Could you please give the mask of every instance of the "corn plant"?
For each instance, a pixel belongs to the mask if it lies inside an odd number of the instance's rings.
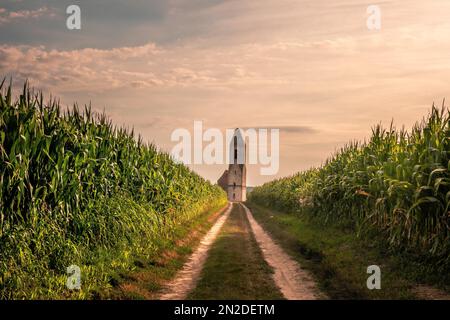
[[[42,93],[35,94],[25,83],[22,93],[17,99],[13,99],[11,85],[5,89],[3,80],[0,88],[0,298],[35,297],[58,297],[64,290],[63,280],[66,267],[75,262],[84,265],[94,265],[89,272],[102,278],[106,273],[94,266],[100,251],[114,252],[118,256],[132,254],[148,254],[154,250],[158,241],[170,238],[177,225],[193,219],[210,207],[223,205],[226,201],[225,194],[185,166],[174,162],[168,154],[158,151],[154,145],[144,143],[141,137],[126,129],[114,126],[105,114],[96,114],[87,106],[81,111],[77,105],[63,112],[57,100],[44,101]]]
[[[325,222],[348,220],[364,226],[373,226],[386,235],[392,248],[406,249],[441,257],[449,264],[450,257],[450,111],[446,108],[438,109],[434,105],[428,117],[415,125],[410,132],[403,130],[396,130],[392,124],[388,130],[379,125],[374,127],[369,141],[363,143],[353,142],[348,144],[327,160],[323,166],[299,173],[293,176],[273,181],[253,190],[250,196],[250,200],[272,207],[290,211],[300,211],[308,206],[310,212]]]

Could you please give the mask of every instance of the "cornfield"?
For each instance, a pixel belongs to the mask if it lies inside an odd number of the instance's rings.
[[[434,105],[428,117],[415,125],[410,132],[395,129],[392,124],[388,130],[379,125],[373,128],[371,138],[365,143],[351,142],[333,155],[322,166],[265,184],[253,190],[249,200],[274,208],[294,212],[306,211],[323,222],[330,223],[341,221],[350,221],[359,228],[373,227],[384,235],[393,250],[403,249],[422,254],[439,257],[449,264],[450,256],[450,116],[448,108],[437,109]]]
[[[3,80],[0,89],[0,298],[58,298],[67,293],[65,286],[66,268],[72,264],[80,265],[83,275],[83,289],[75,298],[87,298],[91,289],[107,284],[107,276],[110,269],[129,266],[133,256],[149,256],[160,242],[170,238],[177,225],[189,221],[211,207],[220,207],[226,203],[225,194],[185,166],[174,162],[169,155],[158,151],[154,145],[146,144],[130,130],[114,126],[105,114],[95,114],[89,106],[80,111],[77,105],[63,112],[56,100],[45,102],[42,93],[36,94],[25,84],[22,94],[13,101],[11,85],[5,89]]]

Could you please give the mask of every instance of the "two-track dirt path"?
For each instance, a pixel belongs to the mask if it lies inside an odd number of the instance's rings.
[[[314,282],[308,273],[299,266],[297,262],[284,252],[282,248],[276,244],[255,220],[250,210],[242,204],[234,204],[234,206],[241,206],[245,209],[245,214],[238,215],[242,221],[242,225],[249,225],[249,227],[244,228],[239,232],[244,232],[249,233],[249,237],[244,237],[244,239],[255,239],[259,247],[255,250],[260,250],[264,259],[273,270],[273,274],[267,273],[266,277],[272,276],[276,286],[285,298],[295,300],[324,298],[325,296],[319,292]],[[203,267],[208,258],[208,251],[215,241],[225,222],[228,224],[233,223],[234,228],[237,221],[227,221],[233,206],[231,204],[224,214],[218,220],[203,239],[200,245],[192,255],[182,269],[177,275],[174,280],[169,283],[159,299],[185,299],[196,286],[199,278],[202,274]],[[239,278],[239,273],[234,275]],[[220,290],[225,289],[221,286]],[[227,263],[226,260],[221,263]],[[228,270],[235,270],[231,268]]]
[[[223,225],[230,214],[232,207],[230,203],[224,214],[220,217],[203,238],[194,253],[190,257],[181,270],[179,271],[174,280],[169,283],[160,298],[162,300],[178,300],[185,299],[187,295],[195,286],[207,256],[208,250],[215,240]]]
[[[309,273],[300,267],[298,263],[285,253],[283,249],[272,240],[272,239],[257,222],[254,218],[251,212],[246,206],[242,204],[245,210],[254,235],[263,253],[263,255],[266,261],[274,270],[274,279],[276,284],[280,289],[285,298],[289,300],[311,300],[325,298],[325,296],[319,292],[315,283]]]

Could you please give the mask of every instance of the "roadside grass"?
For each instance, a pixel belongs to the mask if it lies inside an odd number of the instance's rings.
[[[264,259],[261,251],[251,231],[249,223],[242,206],[234,204],[232,211],[229,217],[215,242],[211,248],[196,288],[188,295],[188,299],[196,300],[205,299],[232,300],[240,300],[283,299],[282,294],[276,286],[272,277],[273,271]]]
[[[226,206],[222,208],[218,207],[212,208],[206,211],[197,218],[188,223],[176,226],[172,239],[160,242],[158,250],[152,256],[145,258],[136,258],[134,262],[135,267],[131,270],[123,270],[112,274],[110,280],[111,288],[98,293],[98,298],[105,299],[124,299],[131,300],[156,299],[166,283],[171,280],[182,267],[199,243],[202,238],[222,214],[226,208]]]
[[[301,214],[288,214],[265,208],[254,203],[247,203],[255,218],[272,236],[275,240],[305,268],[309,270],[315,278],[320,288],[332,299],[417,299],[417,282],[420,278],[428,280],[433,277],[424,270],[418,270],[414,264],[407,265],[404,257],[391,254],[375,235],[358,238],[356,234],[339,226],[333,226],[320,224]],[[371,265],[378,265],[381,269],[381,290],[368,290],[366,283],[368,276],[367,267]]]

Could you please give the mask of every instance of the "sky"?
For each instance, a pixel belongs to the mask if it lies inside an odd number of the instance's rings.
[[[450,0],[409,1],[313,0],[85,0],[0,0],[0,77],[12,77],[15,84],[20,87],[27,78],[33,87],[60,98],[63,105],[91,103],[95,110],[104,111],[119,125],[133,127],[146,141],[155,143],[161,150],[170,151],[176,143],[170,140],[171,133],[178,128],[193,130],[193,121],[203,121],[205,128],[280,128],[280,168],[276,176],[261,176],[257,166],[248,167],[248,185],[255,185],[319,165],[347,141],[368,139],[373,125],[380,123],[388,126],[393,118],[396,126],[409,128],[429,112],[433,102],[441,104],[443,98],[450,97],[449,73],[450,69]],[[69,30],[66,26],[66,8],[74,3],[81,8],[81,30]],[[193,169],[214,183],[225,169],[226,165],[192,165]],[[377,5],[381,12],[381,30],[370,30],[367,26],[369,5]]]

